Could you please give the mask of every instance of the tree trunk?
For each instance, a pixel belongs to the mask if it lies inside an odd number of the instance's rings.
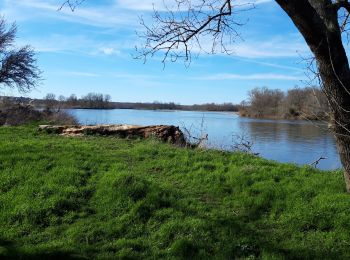
[[[337,138],[337,143],[338,149],[343,167],[344,167],[344,176],[346,187],[347,192],[350,193],[350,140],[349,133],[346,134],[348,135],[341,138]]]
[[[328,52],[317,53],[316,59],[320,75],[323,85],[323,89],[328,99],[331,109],[332,130],[335,136],[338,150],[342,164],[344,168],[344,175],[347,193],[350,193],[350,87],[350,73],[348,61],[345,51],[342,46],[339,45],[340,40],[328,34],[327,46]]]
[[[350,193],[350,72],[348,59],[342,42],[341,31],[338,20],[338,12],[339,8],[330,0],[275,0],[291,19],[304,38],[315,57],[322,82],[322,87],[330,104],[333,128],[340,157],[344,170],[344,174],[347,191]]]
[[[348,62],[346,55],[342,55],[343,52],[337,48],[337,44],[330,40],[329,45],[334,45],[331,47],[329,46],[328,57],[325,61],[322,57],[316,57],[319,70],[323,85],[323,89],[328,99],[331,109],[332,125],[332,129],[335,136],[338,150],[342,164],[344,168],[344,175],[347,193],[350,193],[350,93],[349,89],[350,83],[350,74]]]

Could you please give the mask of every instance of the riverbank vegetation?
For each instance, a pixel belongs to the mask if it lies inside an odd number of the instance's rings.
[[[107,94],[95,93],[90,93],[80,98],[73,94],[68,97],[65,97],[61,95],[57,97],[54,93],[49,93],[42,99],[33,99],[21,97],[0,97],[0,102],[27,103],[32,102],[33,105],[38,108],[54,110],[67,109],[130,109],[153,110],[169,110],[204,111],[238,112],[239,106],[231,103],[226,103],[220,104],[212,103],[188,105],[183,105],[172,102],[163,102],[155,101],[150,103],[134,102],[115,102],[111,101],[111,96]]]
[[[67,124],[69,125],[78,124],[77,120],[73,116],[69,114],[64,111],[47,109],[41,110],[37,110],[33,105],[20,103],[8,102],[0,101],[0,126],[6,125],[9,126],[14,126],[26,124],[35,122],[44,121],[51,124]]]
[[[314,87],[298,88],[290,89],[286,93],[278,89],[269,89],[264,87],[262,88],[255,88],[248,93],[249,97],[249,102],[242,104],[239,112],[241,116],[258,118],[281,119],[296,119],[319,120],[329,120],[329,107],[327,99],[321,89]]]
[[[47,94],[43,99],[35,99],[15,97],[0,97],[0,103],[11,103],[15,104],[22,103],[27,104],[30,102],[34,107],[48,110],[57,111],[64,109],[126,109],[161,110],[176,110],[199,111],[239,112],[240,116],[246,117],[276,119],[329,120],[329,106],[325,94],[318,88],[314,87],[298,88],[291,89],[286,92],[278,89],[269,89],[265,87],[262,88],[256,88],[248,92],[249,98],[247,102],[243,102],[239,105],[228,103],[219,104],[213,103],[186,105],[177,104],[173,102],[166,103],[155,101],[151,103],[131,102],[111,102],[111,95],[98,93],[90,93],[80,98],[73,94],[68,97],[60,96],[56,97],[56,95],[51,93]]]
[[[0,127],[0,243],[0,258],[47,259],[60,258],[73,259],[164,259],[168,258],[185,259],[206,259],[210,258],[225,259],[245,258],[280,259],[349,259],[350,228],[349,219],[350,197],[346,194],[341,171],[319,171],[312,168],[277,163],[246,154],[179,148],[152,140],[130,140],[107,137],[90,136],[73,138],[38,133],[36,125],[16,127]]]

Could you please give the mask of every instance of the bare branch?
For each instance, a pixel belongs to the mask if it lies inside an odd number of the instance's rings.
[[[62,10],[65,6],[68,6],[71,10],[73,12],[75,11],[76,7],[84,2],[86,0],[67,0],[65,1],[64,1],[58,9],[58,10]]]
[[[315,166],[313,167],[317,168],[318,164],[323,160],[329,159],[328,158],[321,156],[320,158],[311,163],[310,162],[310,166]]]
[[[152,56],[161,50],[164,54],[162,62],[169,60],[173,62],[182,57],[186,62],[190,62],[192,53],[203,50],[201,42],[211,42],[211,48],[210,53],[214,53],[219,45],[221,52],[229,53],[227,46],[240,36],[234,27],[243,25],[233,19],[234,9],[232,5],[232,0],[209,0],[205,1],[175,0],[177,4],[176,10],[166,7],[167,12],[161,12],[154,10],[153,17],[154,22],[152,26],[148,26],[146,22],[141,18],[141,24],[146,29],[144,34],[140,35],[145,40],[145,44],[141,49],[137,49],[139,54],[137,58],[142,58],[146,60],[148,56]],[[254,7],[254,5],[246,5],[246,10]]]

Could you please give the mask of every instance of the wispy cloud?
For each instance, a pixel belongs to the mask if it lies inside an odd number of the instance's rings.
[[[231,43],[227,43],[223,42],[225,52],[222,52],[221,44],[217,44],[214,49],[215,53],[220,55],[227,55],[227,53],[234,57],[238,57],[252,59],[279,58],[288,58],[304,56],[307,57],[310,53],[309,49],[308,49],[306,43],[302,41],[301,37],[293,35],[285,35],[284,37],[277,35],[273,37],[264,37],[252,39],[243,40],[239,38],[236,39],[236,42]],[[196,54],[201,53],[205,54],[208,53],[212,53],[213,48],[212,39],[207,36],[200,38],[201,46],[194,45],[191,51]]]
[[[302,80],[305,78],[302,76],[297,76],[282,74],[269,73],[253,74],[238,74],[224,73],[221,73],[212,75],[207,75],[200,77],[196,77],[193,79],[202,80],[212,80],[210,81],[228,80],[277,80],[294,81],[298,80]]]
[[[57,74],[62,76],[66,76],[81,77],[100,77],[101,75],[97,73],[90,72],[78,71],[60,71],[55,74]]]
[[[112,39],[110,40],[101,38],[97,38],[89,37],[85,34],[77,35],[59,34],[55,33],[53,34],[43,35],[40,37],[27,37],[26,39],[22,39],[22,38],[17,41],[17,45],[21,46],[29,44],[34,48],[36,52],[41,53],[67,53],[88,56],[99,56],[103,55],[107,56],[130,57],[131,50],[130,47],[136,43],[127,39],[122,39],[119,41]]]
[[[98,27],[113,28],[120,26],[138,26],[138,22],[137,15],[127,12],[120,12],[120,10],[116,5],[108,6],[102,6],[104,5],[90,7],[82,5],[73,12],[68,8],[64,8],[59,11],[59,1],[55,0],[24,0],[26,1],[18,0],[6,0],[3,13],[12,15],[21,19],[33,19],[41,17],[48,17],[65,21],[89,25]]]
[[[117,54],[117,55],[121,53],[120,50],[115,49],[117,48],[111,47],[102,47],[99,49],[103,54],[108,55],[112,55]]]
[[[208,75],[194,76],[166,75],[162,74],[163,75],[151,75],[135,73],[114,73],[112,76],[121,79],[128,79],[132,80],[136,79],[147,80],[152,79],[157,80],[161,80],[165,78],[170,79],[193,80],[217,81],[226,80],[272,80],[293,81],[304,80],[306,76],[300,75],[292,75],[286,74],[268,73],[246,74],[222,73],[212,74]]]
[[[306,70],[296,67],[283,65],[275,63],[267,62],[259,60],[251,59],[247,58],[233,57],[235,59],[239,61],[243,61],[244,62],[256,64],[268,67],[276,68],[281,69],[288,70],[296,72],[303,72]]]
[[[289,40],[283,39],[272,39],[266,40],[262,39],[248,42],[241,42],[238,44],[232,46],[233,54],[240,57],[251,58],[271,58],[292,57],[296,57],[309,52],[307,48],[305,43],[302,42],[298,39],[290,39]]]
[[[147,74],[133,73],[113,73],[112,76],[116,78],[123,79],[137,79],[141,80],[152,79],[159,79],[164,78],[164,75],[151,75]]]
[[[117,28],[124,30],[127,29],[129,38],[133,40],[132,44],[130,41],[121,48],[121,41],[125,41],[126,35],[118,38],[118,43],[102,42],[94,41],[90,35],[66,35],[64,36],[52,35],[44,39],[43,37],[32,39],[30,43],[39,51],[46,52],[74,51],[97,54],[112,55],[119,55],[122,49],[127,49],[131,50],[137,45],[139,46],[141,40],[135,37],[134,30],[140,30],[136,11],[149,11],[153,10],[153,4],[158,8],[164,7],[163,0],[117,0],[111,4],[100,4],[93,7],[89,5],[82,5],[73,12],[66,8],[58,11],[60,1],[54,0],[5,0],[5,5],[4,10],[8,15],[17,19],[27,19],[31,20],[40,19],[47,17],[57,20],[61,20],[74,23],[90,25],[107,29],[115,29],[110,34],[118,35]],[[261,58],[298,57],[298,52],[303,53],[307,52],[305,44],[294,38],[280,38],[270,39],[259,39],[247,41],[238,41],[226,48],[232,51],[233,56],[252,59]],[[249,3],[253,3],[257,5],[272,2],[271,0],[238,0],[235,4],[242,5]],[[210,40],[203,39],[202,46],[204,53],[211,50]],[[174,3],[174,0],[165,0],[165,4]],[[194,49],[193,52],[198,53],[200,49]]]
[[[49,52],[53,53],[68,52],[73,51],[79,53],[85,52],[89,49],[96,44],[96,42],[84,35],[76,35],[54,34],[50,34],[40,37],[26,38],[25,41],[21,39],[18,41],[18,45],[22,45],[29,44],[34,47],[37,52]]]

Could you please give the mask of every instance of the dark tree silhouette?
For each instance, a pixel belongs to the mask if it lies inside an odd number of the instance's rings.
[[[29,46],[25,46],[19,49],[14,48],[14,43],[16,35],[17,29],[16,25],[7,26],[6,22],[4,18],[0,17],[0,86],[3,85],[7,87],[14,88],[21,92],[27,92],[34,88],[40,78],[40,71],[36,65],[35,53],[33,51]]]
[[[350,192],[350,70],[347,55],[345,50],[342,35],[348,33],[350,16],[350,4],[348,0],[274,0],[284,10],[304,38],[314,56],[321,85],[329,103],[332,119],[332,127],[335,135],[339,153],[344,170],[344,174],[347,191]],[[177,7],[175,10],[169,8],[167,12],[154,12],[154,23],[150,25],[143,23],[145,27],[145,46],[140,51],[140,55],[146,58],[153,55],[159,51],[165,54],[163,61],[169,60],[174,61],[181,57],[188,61],[191,57],[191,53],[210,39],[214,49],[219,46],[223,52],[228,52],[225,43],[233,41],[237,37],[236,26],[241,24],[234,20],[236,12],[243,9],[237,9],[237,0],[173,0]],[[244,9],[254,8],[254,4],[248,5]],[[74,6],[74,1],[66,1]]]

